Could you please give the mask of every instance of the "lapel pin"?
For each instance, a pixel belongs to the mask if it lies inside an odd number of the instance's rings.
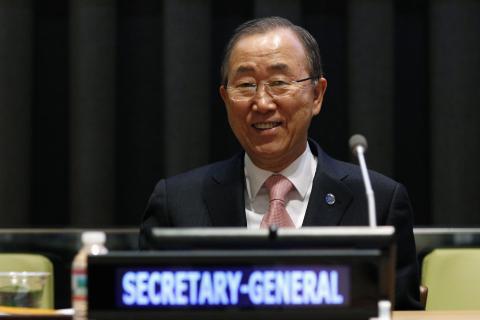
[[[325,197],[325,202],[329,205],[331,206],[334,205],[336,200],[334,195],[331,193],[327,193]]]

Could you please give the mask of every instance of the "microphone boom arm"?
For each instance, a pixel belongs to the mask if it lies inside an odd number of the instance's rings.
[[[376,217],[376,213],[374,193],[371,184],[366,165],[364,154],[365,148],[359,144],[356,148],[356,152],[358,157],[362,175],[365,183],[366,194],[368,206],[369,226],[372,227],[377,227]]]

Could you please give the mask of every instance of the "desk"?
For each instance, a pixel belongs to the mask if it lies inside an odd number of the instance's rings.
[[[480,310],[477,311],[397,311],[393,312],[393,320],[480,320]]]
[[[480,310],[478,311],[397,311],[393,312],[393,320],[480,320]],[[36,320],[72,320],[71,316],[60,315],[54,316],[20,316],[16,315],[6,316],[1,316],[0,314],[0,319],[13,320],[23,320],[27,319]]]

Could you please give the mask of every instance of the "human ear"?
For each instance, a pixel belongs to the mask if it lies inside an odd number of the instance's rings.
[[[224,102],[225,106],[227,105],[228,97],[226,89],[224,85],[221,85],[219,88],[219,92],[221,97]]]
[[[317,115],[320,111],[322,106],[323,100],[324,95],[327,87],[327,81],[325,78],[321,77],[316,81],[314,88],[314,98],[313,103],[314,107],[313,111],[314,115]]]

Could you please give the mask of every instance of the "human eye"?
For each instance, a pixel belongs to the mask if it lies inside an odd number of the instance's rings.
[[[284,80],[271,80],[273,81],[269,81],[269,83],[268,83],[270,87],[282,88],[287,87],[290,83]]]
[[[241,82],[234,84],[234,87],[240,89],[244,89],[255,88],[256,86],[257,85],[253,82],[246,81],[242,82]]]

